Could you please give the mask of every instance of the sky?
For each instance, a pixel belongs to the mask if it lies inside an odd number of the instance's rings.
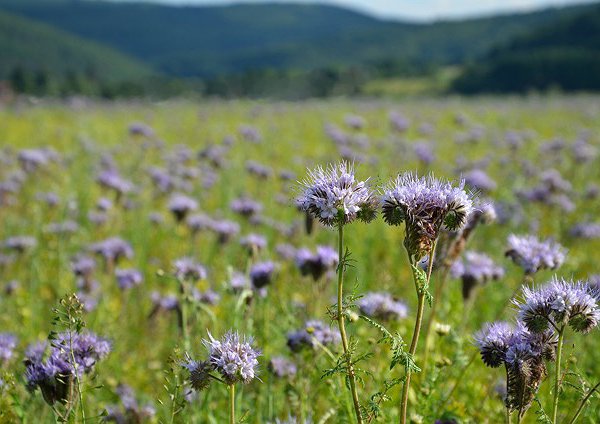
[[[592,1],[580,0],[322,0],[318,1],[312,0],[290,0],[297,3],[325,3],[348,7],[357,10],[388,19],[433,20],[443,18],[455,18],[485,15],[502,12],[527,11],[552,6],[563,6]],[[134,0],[138,1],[148,1],[167,4],[187,4],[204,5],[264,2],[260,0]],[[116,1],[132,1],[130,0],[112,0]],[[287,2],[280,0],[270,0],[274,1]]]

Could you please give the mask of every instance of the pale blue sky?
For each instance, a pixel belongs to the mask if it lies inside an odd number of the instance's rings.
[[[430,20],[438,18],[450,18],[482,15],[500,12],[521,11],[533,10],[550,6],[561,6],[582,3],[586,0],[324,0],[320,1],[308,0],[293,0],[299,3],[326,3],[349,7],[368,12],[375,15],[387,18],[400,18],[426,20]],[[262,2],[259,0],[136,0],[140,1],[150,1],[158,3],[175,4],[195,4],[199,5],[216,4],[247,3]],[[129,0],[112,0],[116,1],[131,1]]]

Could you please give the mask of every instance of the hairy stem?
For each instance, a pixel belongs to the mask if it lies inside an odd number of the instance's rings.
[[[597,391],[600,386],[600,382],[599,382],[592,388],[591,388],[587,394],[582,400],[575,414],[571,420],[570,419],[569,424],[573,424],[577,419],[581,413],[586,403],[592,395],[593,393]]]
[[[506,408],[506,424],[512,424],[512,419],[511,412],[509,408]]]
[[[557,423],[558,406],[560,385],[561,360],[563,343],[564,339],[564,332],[565,330],[564,325],[560,329],[559,334],[557,350],[556,363],[555,372],[554,391],[552,413],[552,423],[555,424]]]
[[[418,280],[414,268],[417,264],[409,252],[407,251],[418,298],[417,315],[411,344],[409,350],[409,354],[414,357],[416,350],[422,323],[425,303],[425,291],[423,287],[419,287]],[[412,372],[410,369],[406,369],[406,377],[403,385],[400,414],[400,419],[402,424],[406,423],[408,401],[408,397]],[[436,243],[435,241],[429,254],[429,258],[426,284],[429,285],[433,266],[433,259],[435,251]]]
[[[230,383],[229,388],[229,424],[234,424],[235,422],[235,385]]]
[[[343,225],[339,225],[338,230],[338,270],[337,303],[337,316],[340,334],[347,365],[347,373],[351,391],[354,406],[357,422],[361,424],[363,423],[360,405],[356,387],[355,374],[351,359],[344,321],[343,300],[343,276],[344,272],[343,253]]]

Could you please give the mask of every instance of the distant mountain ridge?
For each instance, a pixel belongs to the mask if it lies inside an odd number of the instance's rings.
[[[454,82],[454,89],[464,93],[497,92],[521,92],[532,89],[543,90],[554,88],[572,91],[579,90],[600,90],[600,5],[595,5],[584,12],[573,16],[563,17],[549,24],[539,26],[524,34],[513,38],[509,42],[496,46],[478,61],[467,67],[463,75]]]
[[[384,60],[394,60],[424,64],[459,64],[482,55],[494,45],[506,42],[530,28],[550,22],[557,18],[576,14],[589,6],[585,5],[520,14],[423,24],[382,20],[339,7],[310,4],[248,4],[228,6],[178,7],[154,4],[64,0],[0,0],[0,8],[52,26],[111,48],[131,57],[162,74],[179,77],[209,77],[221,74],[233,74],[253,69],[297,69],[306,70],[325,67],[362,65]]]
[[[6,77],[9,73],[17,68],[27,69],[33,71],[51,71],[59,73],[94,73],[106,80],[124,80],[148,76],[154,73],[149,67],[134,59],[103,45],[77,36],[43,23],[34,21],[24,17],[11,14],[0,10],[0,77]]]

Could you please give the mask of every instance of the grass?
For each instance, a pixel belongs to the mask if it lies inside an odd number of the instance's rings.
[[[468,163],[488,160],[487,172],[499,185],[490,195],[497,202],[520,203],[523,217],[513,216],[505,223],[479,228],[468,248],[487,253],[506,268],[505,278],[482,287],[466,323],[458,281],[449,281],[446,299],[439,306],[438,320],[451,326],[449,335],[435,337],[431,359],[436,365],[427,376],[414,374],[408,415],[431,423],[445,414],[466,423],[503,422],[504,408],[496,389],[504,374],[485,367],[478,357],[463,371],[476,352],[471,335],[500,312],[511,293],[522,283],[521,271],[503,256],[507,234],[531,232],[558,240],[569,249],[568,260],[557,273],[562,276],[580,278],[599,271],[596,254],[600,241],[573,239],[567,230],[577,222],[597,220],[600,202],[581,195],[589,183],[600,183],[600,172],[595,162],[575,163],[568,148],[558,154],[540,153],[540,147],[549,140],[564,139],[568,146],[588,131],[590,144],[599,145],[598,97],[553,97],[515,99],[425,99],[406,101],[337,100],[294,103],[233,102],[96,103],[73,105],[49,102],[0,108],[0,144],[9,159],[20,149],[46,146],[56,149],[63,159],[28,176],[15,200],[1,208],[0,239],[16,235],[35,235],[39,245],[0,270],[0,282],[20,281],[15,293],[0,295],[0,329],[18,335],[19,344],[14,358],[1,371],[14,376],[15,384],[2,390],[0,417],[7,422],[55,422],[39,391],[30,394],[25,390],[21,358],[27,344],[47,337],[53,308],[64,294],[76,291],[76,281],[70,270],[70,259],[90,244],[116,234],[131,243],[136,255],[118,266],[138,268],[144,275],[143,285],[122,293],[113,277],[98,267],[95,276],[102,288],[97,308],[84,316],[88,329],[111,339],[114,351],[98,365],[85,393],[86,417],[96,417],[109,405],[119,402],[114,390],[120,382],[133,386],[141,403],[152,403],[156,409],[155,422],[170,422],[171,404],[164,384],[171,354],[183,344],[175,313],[162,313],[150,320],[151,291],[176,294],[176,281],[166,277],[177,257],[192,256],[209,268],[209,279],[198,283],[199,290],[211,287],[222,296],[217,306],[195,305],[190,314],[191,355],[206,356],[200,339],[232,329],[255,337],[255,345],[262,349],[260,381],[236,388],[237,415],[250,423],[262,423],[294,416],[330,422],[352,422],[353,413],[349,393],[339,378],[321,380],[323,370],[334,365],[327,353],[319,349],[292,355],[286,345],[286,333],[301,327],[306,319],[328,320],[326,310],[335,295],[334,277],[317,282],[302,277],[292,261],[279,260],[274,249],[281,242],[297,246],[336,245],[336,233],[319,226],[311,236],[302,232],[303,218],[294,207],[293,181],[260,180],[244,171],[247,159],[270,166],[275,171],[292,170],[300,180],[308,167],[337,160],[336,146],[326,137],[323,126],[333,122],[349,134],[368,138],[368,147],[353,147],[366,158],[358,167],[358,176],[380,184],[404,170],[433,171],[439,176],[456,177],[459,157]],[[268,237],[268,247],[258,258],[278,260],[280,268],[265,298],[258,297],[248,306],[227,288],[231,269],[245,270],[250,259],[236,239],[222,247],[210,231],[193,237],[185,226],[177,225],[167,209],[168,196],[156,196],[146,169],[152,165],[165,167],[166,159],[185,148],[193,153],[184,166],[200,169],[189,194],[199,201],[201,210],[212,216],[237,220],[243,235],[255,231]],[[403,229],[387,227],[380,218],[371,224],[353,223],[345,229],[345,241],[355,261],[345,278],[347,292],[387,291],[409,303],[410,319],[385,324],[410,341],[416,304],[410,270],[402,244]],[[600,352],[596,329],[589,337],[568,334],[563,354],[568,382],[561,398],[559,416],[565,419],[578,407],[580,378],[593,385],[600,377]],[[389,371],[390,349],[378,343],[378,331],[361,321],[347,322],[349,335],[360,342],[357,350],[374,354],[360,366],[368,372],[359,388],[363,403],[382,386],[383,379],[402,376],[400,368]],[[130,196],[134,208],[112,208],[105,226],[96,226],[86,218],[100,197],[109,196],[94,182],[102,157],[110,153],[121,173],[140,189]],[[571,214],[542,204],[516,202],[514,190],[534,186],[539,172],[553,167],[572,183],[576,208]],[[175,418],[175,422],[225,423],[228,415],[226,387],[215,386],[194,398]],[[229,211],[229,202],[244,193],[263,203],[265,216],[296,230],[290,237],[266,225],[257,226]],[[208,144],[221,143],[227,136],[235,139],[213,187],[203,187],[211,174],[195,155]],[[276,379],[267,370],[268,360],[276,354],[294,358],[300,371],[294,378]],[[436,160],[429,166],[419,163],[412,150],[413,141],[426,139],[435,144]],[[47,224],[71,218],[80,224],[79,231],[70,235],[53,235],[44,230]],[[133,121],[147,122],[157,132],[156,141],[128,136],[127,127]],[[380,422],[398,421],[399,385],[390,391],[391,402],[384,403]],[[402,112],[412,122],[406,134],[392,132],[387,117],[391,110]],[[261,131],[263,142],[254,145],[241,139],[237,127],[248,123]],[[368,125],[358,133],[343,126],[346,114],[363,115]],[[525,134],[523,145],[513,154],[504,141],[509,130]],[[583,412],[580,422],[597,423],[600,407],[596,397]],[[553,387],[549,378],[542,385],[538,397],[549,414]],[[58,193],[61,202],[53,208],[36,199],[38,192]],[[455,141],[475,127],[483,127],[483,136],[478,141],[459,143]],[[147,217],[157,210],[164,218],[164,224],[155,227]],[[0,171],[4,180],[19,166],[9,162]],[[544,270],[535,276],[536,284],[548,280],[554,272]],[[419,132],[422,123],[433,124],[433,134]],[[500,316],[507,320],[515,313],[508,307]],[[535,405],[524,421],[535,421]],[[465,116],[467,124],[457,124],[456,115]],[[419,343],[418,364],[424,343]],[[452,397],[443,402],[456,384]],[[439,277],[433,272],[432,287]]]

